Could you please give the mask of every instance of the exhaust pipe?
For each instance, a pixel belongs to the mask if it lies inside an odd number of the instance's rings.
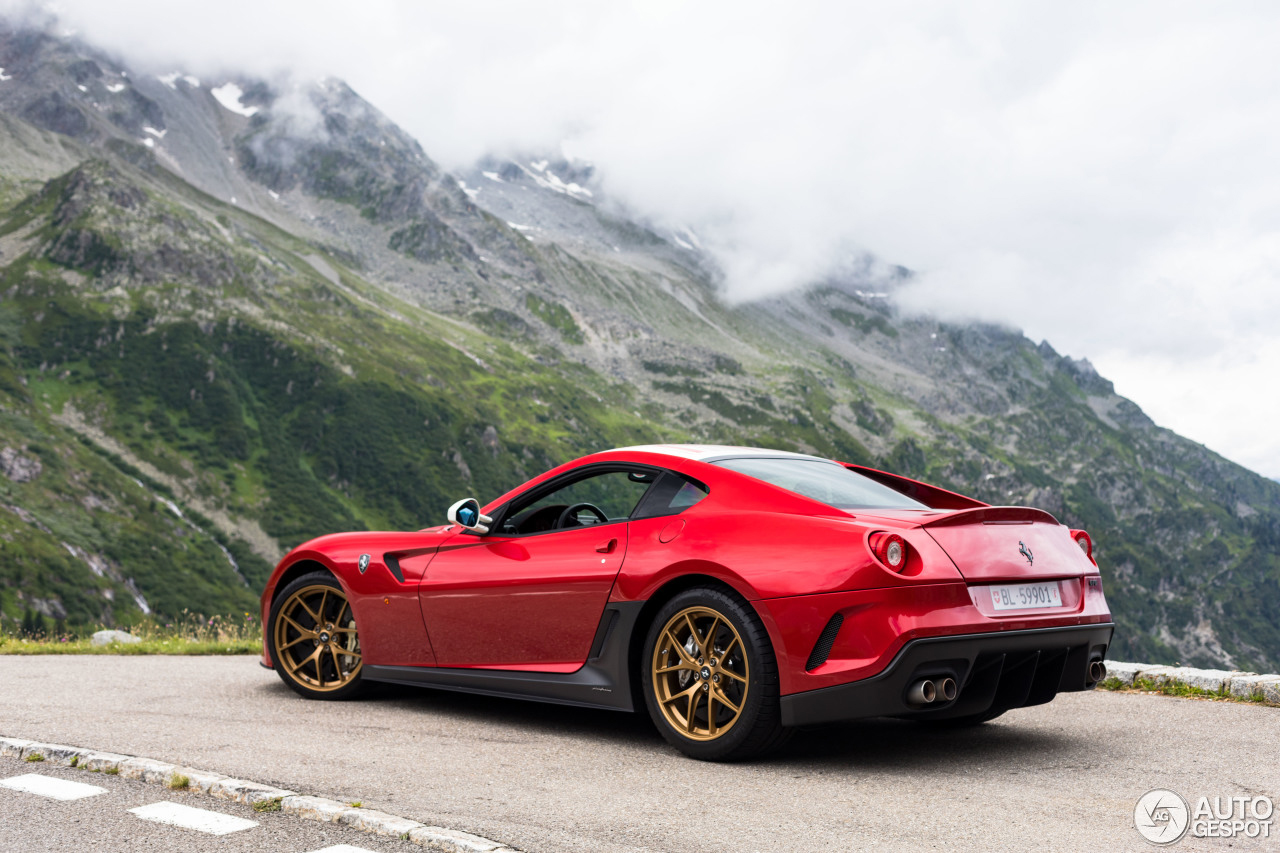
[[[1096,659],[1090,662],[1088,671],[1090,683],[1099,683],[1105,680],[1107,674],[1107,670],[1102,660]]]
[[[954,679],[950,677],[944,677],[938,684],[938,697],[944,701],[949,702],[955,699],[958,691],[957,685]]]
[[[923,705],[932,703],[937,698],[937,690],[933,681],[928,679],[924,679],[912,685],[908,692],[907,699],[910,704],[917,705]]]

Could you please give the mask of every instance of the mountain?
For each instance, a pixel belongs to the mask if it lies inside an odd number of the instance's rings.
[[[490,497],[549,466],[606,446],[676,440],[756,444],[814,452],[914,475],[995,503],[1034,504],[1091,533],[1119,627],[1113,657],[1264,669],[1280,667],[1280,486],[1154,424],[1091,366],[1001,326],[945,323],[898,313],[892,295],[911,271],[863,260],[793,293],[735,306],[722,299],[716,267],[693,233],[645,223],[605,196],[589,165],[539,156],[489,159],[457,175],[440,169],[411,137],[340,81],[297,83],[140,72],[82,42],[0,24],[0,495],[0,612],[9,624],[29,609],[73,623],[127,621],[140,613],[249,611],[270,565],[289,546],[331,530],[429,525],[459,496]]]

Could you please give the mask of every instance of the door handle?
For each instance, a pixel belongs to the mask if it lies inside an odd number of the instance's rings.
[[[617,539],[614,538],[596,548],[597,553],[611,553],[615,550],[617,543]]]

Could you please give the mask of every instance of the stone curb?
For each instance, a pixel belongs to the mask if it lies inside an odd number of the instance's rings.
[[[425,824],[379,811],[272,787],[211,772],[144,758],[101,752],[95,750],[0,736],[0,756],[22,759],[34,754],[40,754],[45,762],[77,767],[170,787],[178,776],[187,780],[184,789],[249,805],[278,800],[282,811],[303,819],[343,824],[371,834],[400,838],[438,853],[520,853],[516,849],[495,841],[463,832]]]
[[[1250,672],[1202,669],[1110,661],[1105,661],[1108,679],[1116,677],[1124,686],[1132,686],[1139,677],[1159,684],[1180,684],[1212,692],[1223,693],[1242,699],[1260,699],[1266,703],[1280,705],[1280,674],[1259,674]]]

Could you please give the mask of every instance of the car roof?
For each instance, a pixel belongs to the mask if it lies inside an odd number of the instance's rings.
[[[702,462],[712,462],[725,459],[744,458],[790,458],[828,462],[832,460],[816,456],[765,448],[737,446],[690,444],[656,444],[618,448],[615,452],[633,452],[658,454]]]

